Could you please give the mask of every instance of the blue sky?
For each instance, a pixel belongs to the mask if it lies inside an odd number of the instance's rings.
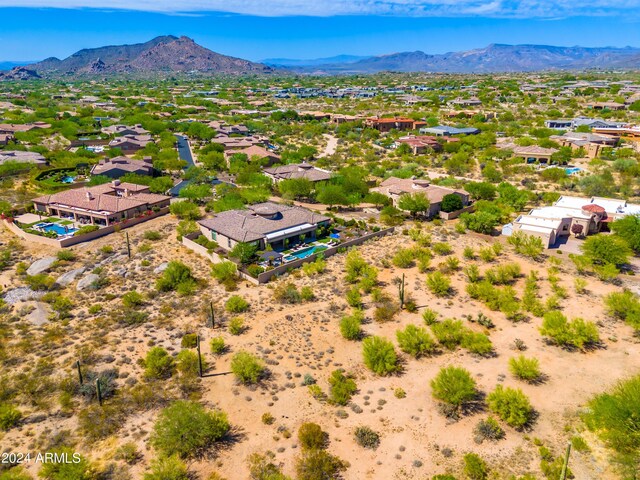
[[[163,34],[186,35],[214,51],[253,60],[271,57],[312,58],[342,54],[369,55],[415,50],[436,53],[482,47],[490,43],[529,43],[559,45],[608,46],[640,46],[640,0],[593,0],[589,3],[568,0],[203,0],[0,0],[0,16],[3,20],[0,30],[0,60],[37,60],[52,56],[63,58],[80,49],[115,44],[142,42]]]

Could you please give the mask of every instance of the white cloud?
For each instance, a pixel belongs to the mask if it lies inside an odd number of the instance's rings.
[[[423,17],[432,16],[474,16],[520,18],[552,18],[578,16],[601,16],[638,15],[640,11],[640,0],[593,0],[589,2],[581,2],[573,0],[0,0],[0,7],[102,8],[171,13],[221,12],[265,16],[291,16],[295,15],[318,16],[351,15],[385,15]]]

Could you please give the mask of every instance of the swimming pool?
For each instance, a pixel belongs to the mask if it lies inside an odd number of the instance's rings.
[[[291,253],[285,257],[286,260],[291,261],[297,259],[302,259],[307,257],[313,254],[327,249],[327,247],[320,245],[316,245],[311,247]]]
[[[582,169],[579,167],[567,167],[566,169],[565,167],[565,172],[569,175],[571,175],[580,172]]]
[[[34,225],[47,232],[55,232],[58,236],[62,236],[73,233],[78,230],[73,227],[67,227],[54,223],[39,223],[39,224]]]
[[[69,176],[67,175],[61,179],[61,183],[68,184],[70,184],[74,182],[75,181],[75,177]]]

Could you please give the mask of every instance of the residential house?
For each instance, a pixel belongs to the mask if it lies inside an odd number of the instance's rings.
[[[591,102],[587,103],[587,107],[596,110],[623,110],[627,107],[624,103],[612,102]]]
[[[457,195],[461,198],[463,206],[468,206],[470,202],[468,192],[460,189],[452,189],[430,184],[429,180],[417,179],[403,179],[395,177],[390,177],[385,180],[377,187],[371,189],[371,191],[381,193],[390,198],[396,207],[402,195],[418,193],[424,193],[430,202],[430,208],[427,216],[432,217],[438,214],[441,210],[441,204],[443,199],[446,195],[453,194]]]
[[[255,159],[264,160],[267,166],[270,166],[277,163],[280,163],[281,157],[273,152],[264,148],[264,147],[256,145],[252,145],[245,148],[234,149],[225,151],[225,157],[229,163],[229,158],[235,154],[245,154],[250,161]]]
[[[102,132],[109,135],[122,136],[133,136],[146,135],[150,133],[139,124],[133,126],[119,125],[114,125],[102,128]]]
[[[226,250],[231,250],[239,243],[249,243],[257,246],[261,251],[269,246],[275,250],[283,249],[288,245],[298,242],[303,234],[308,239],[315,239],[318,228],[332,224],[330,218],[297,206],[287,206],[271,202],[266,202],[249,206],[246,210],[232,210],[219,213],[212,218],[199,221],[200,229],[207,238],[217,242],[219,246]]]
[[[127,155],[132,154],[146,147],[150,143],[154,143],[150,135],[123,135],[109,142],[109,148],[118,148],[122,150],[123,154]]]
[[[141,185],[126,183],[116,180],[110,183],[91,187],[69,190],[37,198],[33,200],[36,213],[70,219],[82,224],[92,224],[102,226],[106,226],[136,217],[150,211],[169,207],[170,197],[149,192],[149,187]]]
[[[472,98],[466,99],[458,98],[449,102],[449,105],[457,107],[473,107],[480,106],[482,105],[482,101],[477,98]]]
[[[0,165],[8,162],[21,163],[26,163],[40,165],[45,165],[49,162],[40,154],[36,152],[22,151],[10,151],[0,150]]]
[[[619,140],[617,136],[582,132],[567,132],[566,134],[551,136],[550,139],[558,143],[562,146],[568,146],[575,150],[583,148],[588,158],[594,158],[600,155],[602,149],[616,146]]]
[[[520,157],[526,160],[527,163],[550,163],[553,154],[559,151],[554,148],[547,148],[533,145],[531,146],[515,146],[511,148],[512,152],[515,157]]]
[[[423,154],[432,150],[435,151],[441,151],[442,147],[441,145],[434,136],[425,136],[427,135],[416,136],[410,135],[398,139],[394,144],[396,148],[403,144],[408,145],[411,149],[414,155]]]
[[[446,126],[440,125],[441,126],[419,128],[420,134],[432,134],[438,136],[468,135],[475,135],[480,133],[479,129],[472,127],[459,128],[450,126]]]
[[[290,164],[277,166],[263,169],[263,172],[276,183],[282,181],[282,180],[303,178],[315,183],[316,182],[329,180],[331,177],[331,172],[315,167],[308,163],[304,162],[299,164]]]
[[[405,131],[415,130],[427,124],[426,122],[413,120],[414,119],[401,117],[385,118],[372,117],[365,120],[365,125],[370,128],[376,129],[382,133],[388,132],[394,129]]]
[[[153,164],[151,157],[146,157],[141,160],[135,160],[122,156],[100,160],[100,162],[92,167],[91,172],[92,175],[102,175],[116,179],[130,173],[132,174],[152,176],[154,172]]]
[[[5,146],[9,144],[9,142],[11,142],[15,140],[15,136],[12,134],[6,134],[2,133],[4,134],[0,134],[0,145]]]

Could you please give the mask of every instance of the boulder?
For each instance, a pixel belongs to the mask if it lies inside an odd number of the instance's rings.
[[[57,259],[56,257],[45,257],[38,260],[31,264],[31,266],[26,270],[27,275],[32,276],[45,272],[50,268]]]
[[[78,276],[85,272],[86,268],[81,266],[80,268],[69,271],[61,275],[55,282],[58,286],[64,287],[68,285],[74,281]]]
[[[163,262],[154,269],[154,273],[157,274],[159,274],[163,272],[167,269],[168,265],[168,262]]]
[[[94,283],[99,280],[100,277],[96,274],[90,273],[78,281],[76,288],[79,291],[89,288]]]

